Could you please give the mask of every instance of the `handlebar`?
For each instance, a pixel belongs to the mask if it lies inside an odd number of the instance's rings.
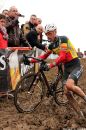
[[[46,61],[44,59],[36,58],[38,57],[29,56],[25,54],[23,54],[23,56],[26,62],[28,63],[29,62],[28,57],[29,58],[39,61],[37,62],[40,62],[40,68],[42,71],[45,65],[46,65]],[[63,71],[62,64],[59,64],[58,67],[59,72],[62,76],[63,75]],[[29,63],[29,64],[30,64],[31,63]]]
[[[23,54],[23,57],[27,60],[29,58],[31,58],[38,61],[39,62],[46,63],[44,60],[36,57],[30,56],[25,55],[27,54]]]

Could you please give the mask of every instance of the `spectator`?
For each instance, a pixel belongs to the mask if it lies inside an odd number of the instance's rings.
[[[13,7],[10,7],[8,14],[9,16],[7,18],[7,25],[6,25],[8,36],[8,46],[11,47],[17,47],[18,46],[19,48],[20,44],[20,34],[19,23],[18,19],[19,17],[19,13],[16,7],[15,6],[11,6]]]
[[[38,25],[26,35],[26,38],[29,43],[31,46],[32,47],[36,46],[36,47],[40,49],[45,50],[45,45],[43,45],[39,42],[38,35],[43,33],[43,29],[42,25],[38,24],[40,25]]]
[[[83,54],[80,50],[80,48],[78,48],[78,52],[77,53],[79,58],[83,58]]]
[[[6,16],[2,14],[0,14],[0,100],[2,96],[5,95],[6,95],[8,89],[7,80],[8,76],[7,75],[7,71],[6,64],[4,60],[5,50],[5,48],[7,48],[8,37],[5,26],[6,26]]]
[[[37,18],[37,25],[42,23],[42,22],[41,18]]]
[[[8,16],[8,10],[6,9],[5,8],[2,12],[2,14],[6,16],[7,18]]]
[[[38,39],[41,44],[42,42],[42,37],[43,39],[42,33],[38,35]],[[37,20],[36,24],[38,25],[42,23],[42,22],[41,18],[37,18]]]
[[[83,58],[86,58],[86,51],[84,51]]]
[[[21,46],[30,46],[30,45],[27,40],[26,37],[26,36],[31,30],[35,28],[37,24],[36,25],[37,20],[37,16],[34,14],[33,13],[30,17],[29,23],[28,21],[24,24],[21,25],[21,36],[22,36],[24,40],[25,41],[21,43]],[[22,45],[22,43],[23,43],[23,44]]]
[[[20,46],[25,47],[30,47],[30,45],[26,39],[26,36],[24,35],[23,28],[24,24],[21,25],[20,34]]]
[[[23,31],[22,29],[24,36],[29,32],[30,32],[31,29],[32,31],[33,27],[34,29],[37,24],[37,16],[34,14],[30,16],[30,18],[29,22],[27,21],[23,26]]]
[[[8,44],[7,46],[8,41],[8,37],[5,26],[6,26],[6,16],[2,14],[0,14],[0,49],[4,49],[7,48]]]

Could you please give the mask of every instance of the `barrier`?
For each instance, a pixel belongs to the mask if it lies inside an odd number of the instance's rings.
[[[8,66],[4,60],[5,56],[5,50],[0,50],[0,91],[7,91],[8,89],[8,77],[7,79],[8,75]]]
[[[33,52],[32,48],[28,47],[11,47],[5,50],[0,50],[0,67],[1,65],[0,70],[0,80],[1,78],[0,85],[0,91],[3,91],[9,89],[15,90],[16,85],[18,81],[19,81],[21,76],[24,76],[22,75],[28,71],[28,70],[32,71],[34,70],[34,66],[32,65],[31,67],[27,66],[24,65],[22,61],[23,53],[25,53],[29,55],[29,53],[30,55],[32,50]],[[5,58],[8,57],[9,61],[10,62],[5,62]],[[9,54],[10,52],[10,56]],[[5,80],[2,80],[3,79]]]
[[[24,50],[22,51],[26,50],[24,51],[28,50],[28,51],[33,49],[31,48],[33,47],[8,47],[9,50]]]

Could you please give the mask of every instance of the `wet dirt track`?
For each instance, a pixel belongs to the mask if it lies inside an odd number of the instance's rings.
[[[59,106],[55,103],[53,99],[45,97],[42,103],[34,113],[28,114],[18,113],[14,105],[12,100],[5,99],[2,103],[2,101],[0,101],[0,130],[62,130],[62,129],[66,130],[68,128],[86,128],[86,121],[82,121],[78,119],[77,115],[69,105],[65,106]],[[82,76],[79,82],[79,84],[85,93],[86,93],[86,78],[85,80],[86,74],[86,59],[82,59],[81,61],[84,67],[84,71]],[[77,97],[77,99],[83,112],[86,118],[86,104],[81,98]],[[48,76],[50,80],[54,75],[53,73],[56,73],[56,69],[55,68],[48,72]]]

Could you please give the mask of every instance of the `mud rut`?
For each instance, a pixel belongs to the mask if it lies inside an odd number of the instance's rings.
[[[34,112],[30,114],[26,114],[18,113],[14,105],[12,100],[5,99],[2,103],[0,100],[0,130],[61,130],[69,128],[86,128],[86,121],[82,121],[78,119],[77,115],[69,105],[65,107],[57,105],[52,98],[49,98],[45,97],[42,103],[35,112]],[[86,59],[82,59],[81,61],[84,67],[84,72],[79,82],[79,83],[86,94],[86,78],[85,80],[86,74]],[[77,99],[79,102],[80,106],[84,113],[84,114],[86,118],[86,105],[84,101],[81,98],[77,97]],[[51,78],[55,75],[52,73],[56,73],[56,67],[49,72],[47,74],[50,80]]]

